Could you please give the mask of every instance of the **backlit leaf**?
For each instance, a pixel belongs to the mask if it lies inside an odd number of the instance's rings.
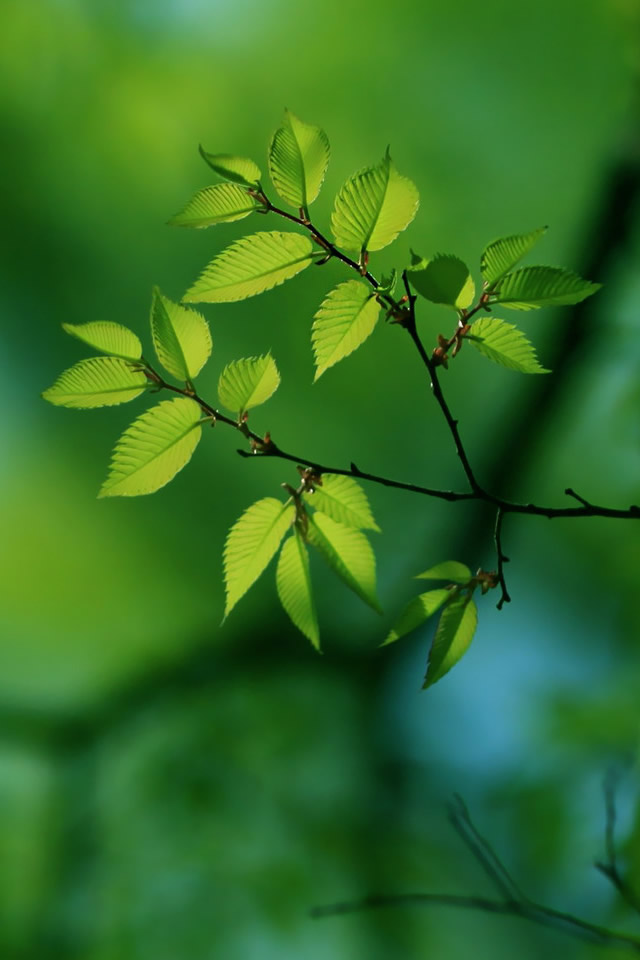
[[[495,363],[516,371],[533,374],[550,372],[539,363],[533,346],[524,333],[513,325],[494,317],[483,317],[473,323],[470,334],[465,338],[482,354]]]
[[[306,209],[317,197],[326,173],[330,150],[327,136],[321,128],[304,123],[289,111],[285,111],[285,120],[283,126],[278,129],[274,135],[269,149],[269,170],[276,190],[285,202],[294,207]]]
[[[253,187],[259,183],[261,176],[260,168],[251,159],[225,154],[213,154],[205,151],[201,145],[198,150],[206,163],[223,179],[245,186]]]
[[[94,321],[79,325],[63,323],[62,328],[69,334],[96,349],[111,356],[129,360],[139,360],[142,355],[142,345],[137,335],[123,325],[108,321]]]
[[[439,589],[426,592],[414,598],[408,603],[381,646],[385,646],[392,643],[411,632],[422,624],[438,610],[451,597],[451,591],[446,589]]]
[[[417,579],[424,579],[445,580],[456,583],[463,584],[468,583],[472,576],[470,569],[465,565],[456,561],[446,561],[430,568],[424,572],[416,576]]]
[[[201,190],[189,201],[182,211],[174,216],[168,221],[169,225],[183,226],[197,228],[204,228],[224,222],[231,222],[244,218],[260,207],[258,201],[250,195],[247,190],[233,183],[221,183]]]
[[[460,259],[452,255],[437,254],[430,260],[414,257],[414,263],[407,271],[407,275],[412,285],[418,293],[433,303],[451,306],[457,309],[467,308],[472,303],[475,292],[475,285],[467,267]]]
[[[298,529],[294,526],[292,535],[285,541],[279,557],[276,576],[277,591],[283,607],[294,624],[311,642],[315,649],[320,650],[319,629],[312,591],[307,548]]]
[[[223,371],[218,382],[218,395],[220,403],[229,410],[240,415],[251,408],[263,403],[275,392],[280,382],[280,376],[273,358],[268,354],[264,356],[243,359],[230,363]]]
[[[159,361],[168,372],[179,380],[190,380],[196,377],[210,356],[212,344],[208,323],[200,313],[173,302],[166,297],[156,288],[153,294],[150,322],[153,341]]]
[[[501,238],[489,244],[484,251],[481,258],[481,269],[486,287],[491,290],[498,281],[510,271],[536,244],[546,232],[547,227],[542,227],[525,234]]]
[[[317,548],[327,563],[349,588],[355,592],[362,600],[378,612],[381,612],[376,593],[375,568],[375,559],[373,551],[365,535],[359,531],[337,522],[319,511],[309,518],[307,536],[308,542]]]
[[[312,341],[315,357],[316,368],[315,381],[319,378],[326,370],[358,348],[372,332],[377,322],[380,306],[373,293],[363,282],[353,279],[342,283],[329,293],[315,315],[312,330]]]
[[[444,608],[438,624],[428,659],[428,667],[423,688],[427,688],[443,677],[462,657],[470,645],[477,626],[477,608],[472,598],[465,594],[460,594]]]
[[[188,463],[200,439],[202,414],[199,405],[191,399],[180,397],[172,400],[163,401],[137,418],[118,440],[112,456],[109,474],[99,493],[99,497],[116,496],[134,496],[152,493],[164,486]]]
[[[114,357],[97,357],[80,361],[62,373],[53,385],[42,393],[43,398],[53,404],[72,408],[87,409],[120,404],[131,400],[140,395],[150,384],[144,373],[134,368],[129,361]]]
[[[373,517],[367,497],[361,486],[351,477],[335,474],[324,473],[321,478],[321,483],[316,483],[314,493],[305,493],[305,497],[313,507],[329,516],[338,522],[357,529],[369,529],[380,532],[380,530]]]
[[[183,300],[189,302],[226,302],[242,300],[273,288],[309,266],[313,258],[313,246],[310,238],[299,234],[273,231],[256,233],[233,243],[219,254],[204,270],[200,277],[184,296]]]
[[[226,595],[225,618],[244,594],[259,577],[274,555],[288,529],[295,519],[295,507],[291,502],[284,503],[274,498],[265,498],[258,501],[248,508],[230,529],[226,539],[224,550],[224,571]]]
[[[377,166],[363,169],[347,180],[336,198],[332,221],[332,227],[337,246],[359,252],[363,250],[376,251],[390,244],[413,219],[419,206],[419,194],[412,181],[398,173],[388,152]]]
[[[589,282],[570,271],[560,268],[541,266],[521,268],[507,275],[498,283],[492,302],[502,304],[510,309],[527,310],[550,306],[576,304],[599,290],[602,284]]]

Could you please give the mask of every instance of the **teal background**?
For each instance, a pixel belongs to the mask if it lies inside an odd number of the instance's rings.
[[[389,143],[396,163],[419,187],[422,207],[410,229],[373,260],[376,273],[408,263],[409,250],[455,252],[475,268],[487,240],[547,223],[552,227],[533,259],[583,270],[602,238],[593,232],[616,164],[638,169],[639,4],[608,0],[352,3],[6,0],[0,10],[0,106],[3,130],[5,248],[2,287],[0,639],[0,943],[2,956],[21,958],[199,958],[468,957],[556,956],[595,957],[596,948],[503,918],[412,908],[312,922],[309,907],[380,891],[487,892],[487,882],[446,823],[445,802],[458,789],[525,888],[537,898],[615,926],[631,920],[591,862],[602,855],[601,777],[609,767],[626,769],[620,800],[620,830],[633,876],[640,880],[640,844],[633,833],[638,732],[638,524],[509,517],[504,530],[512,604],[498,614],[491,595],[481,603],[479,632],[466,659],[434,690],[420,692],[430,631],[384,651],[376,648],[414,586],[414,573],[453,555],[474,567],[493,564],[490,514],[375,487],[367,488],[383,536],[375,536],[383,621],[314,566],[325,654],[318,658],[278,609],[271,567],[224,624],[220,557],[226,529],[249,504],[297,478],[285,462],[239,460],[237,435],[222,427],[204,438],[189,467],[153,498],[95,500],[114,441],[145,403],[83,413],[50,407],[39,396],[60,371],[88,353],[59,324],[117,319],[146,338],[151,287],[177,299],[213,255],[234,238],[281,223],[251,220],[193,233],[163,226],[195,190],[211,182],[196,147],[251,156],[266,170],[266,146],[285,106],[328,131],[333,159],[313,219],[327,227],[334,194],[353,169],[378,160]],[[639,498],[638,217],[611,255],[589,318],[589,336],[563,351],[563,377],[549,410],[541,405],[546,379],[519,377],[465,351],[442,380],[477,471],[523,499],[562,505],[566,485],[597,502],[625,506]],[[420,366],[400,328],[381,324],[364,347],[313,386],[309,323],[322,298],[346,273],[334,262],[249,302],[207,308],[215,351],[198,384],[212,398],[220,370],[231,360],[272,350],[282,374],[282,388],[250,423],[296,454],[431,485],[463,489],[461,471]],[[512,314],[552,367],[571,311]],[[451,327],[447,312],[424,306],[419,324],[427,344]],[[515,423],[525,453],[515,467],[505,446]]]

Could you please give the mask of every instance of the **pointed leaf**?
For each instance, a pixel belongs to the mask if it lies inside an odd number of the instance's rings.
[[[508,273],[537,243],[546,232],[546,226],[521,235],[515,235],[499,239],[489,244],[484,251],[481,258],[481,269],[485,285],[488,289],[492,289],[500,279]]]
[[[601,284],[589,282],[570,271],[560,268],[541,266],[525,267],[507,275],[499,282],[492,303],[501,303],[508,308],[522,310],[529,310],[549,306],[575,304],[585,299],[600,289]]]
[[[258,202],[247,190],[233,183],[222,183],[202,189],[190,200],[181,212],[175,215],[168,221],[169,225],[183,226],[195,228],[204,228],[224,222],[232,222],[244,218],[261,206]]]
[[[376,251],[390,244],[413,219],[419,206],[419,194],[413,182],[398,173],[388,152],[377,166],[363,169],[346,181],[336,198],[332,221],[332,227],[337,245],[345,249],[359,252],[363,250]]]
[[[326,370],[358,348],[371,334],[378,320],[380,305],[370,289],[360,281],[353,279],[339,284],[324,300],[315,316],[312,331],[312,341],[315,357],[316,368],[315,381],[319,378]]]
[[[212,348],[211,334],[205,318],[198,312],[173,302],[163,295],[156,287],[153,293],[150,322],[153,341],[159,361],[168,372],[180,380],[190,380],[196,377],[210,356]]]
[[[396,268],[393,268],[389,276],[383,275],[376,291],[380,294],[386,294],[393,297],[397,283],[397,276],[398,276]]]
[[[277,591],[283,607],[294,624],[311,642],[315,649],[320,650],[319,629],[312,591],[307,548],[298,530],[295,526],[292,535],[285,541],[279,557],[276,576]]]
[[[63,323],[62,327],[66,332],[92,347],[111,356],[133,361],[140,360],[142,353],[142,345],[137,335],[124,326],[114,322],[104,321],[96,321],[78,325]]]
[[[451,596],[451,591],[446,589],[438,589],[426,592],[414,598],[408,603],[381,646],[386,646],[411,632],[423,623],[439,609]]]
[[[472,574],[469,568],[465,565],[456,561],[445,561],[435,566],[416,576],[417,579],[424,579],[445,580],[456,583],[465,584],[472,578]]]
[[[43,392],[42,396],[50,403],[71,408],[87,409],[120,404],[131,400],[140,395],[150,384],[144,373],[134,368],[129,361],[114,357],[100,357],[82,360],[62,373],[53,385]]]
[[[329,159],[330,148],[327,136],[321,128],[304,123],[289,111],[285,111],[285,123],[274,133],[269,152],[269,167],[271,178],[278,193],[287,204],[299,209],[305,209],[316,199],[324,179]]]
[[[443,677],[462,657],[470,645],[477,626],[477,607],[469,595],[462,594],[450,601],[443,611],[435,635],[428,659],[428,667],[423,688],[427,688]]]
[[[362,600],[378,612],[382,613],[376,594],[375,571],[375,556],[366,536],[359,531],[342,525],[320,512],[316,512],[309,520],[307,535],[308,542],[318,549],[328,564],[350,589],[354,591]]]
[[[188,302],[226,302],[242,300],[273,288],[308,267],[313,258],[313,247],[310,238],[298,234],[273,231],[257,233],[237,241],[224,250],[207,266],[199,278],[182,299]]]
[[[230,529],[226,539],[224,550],[224,569],[226,596],[225,619],[236,604],[263,572],[277,550],[285,534],[295,519],[295,507],[291,502],[284,503],[274,498],[263,498],[248,508]]]
[[[117,496],[134,496],[152,493],[164,486],[189,462],[200,439],[202,414],[199,405],[189,398],[180,397],[175,399],[161,402],[137,418],[119,439],[113,452],[109,474],[99,493],[98,497]]]
[[[542,367],[536,356],[535,349],[524,333],[513,325],[494,317],[484,317],[474,322],[466,338],[479,352],[494,362],[510,369],[532,374],[546,373],[551,372]]]
[[[467,308],[472,303],[475,293],[475,285],[467,267],[460,259],[452,255],[437,254],[429,261],[413,255],[414,265],[407,270],[407,275],[411,283],[418,293],[433,303],[451,306],[457,309]]]
[[[240,415],[246,411],[267,401],[278,387],[280,382],[280,376],[273,358],[268,354],[264,356],[243,359],[230,363],[223,371],[218,382],[218,395],[220,403],[229,410]]]
[[[380,529],[374,520],[366,494],[356,480],[347,476],[326,473],[321,475],[321,482],[315,484],[315,489],[313,493],[305,492],[305,497],[313,507],[329,516],[334,520],[345,525],[358,529],[370,529],[380,533]]]
[[[225,154],[214,154],[206,152],[201,145],[198,150],[206,163],[223,179],[245,186],[253,187],[259,183],[261,176],[260,168],[251,159]]]

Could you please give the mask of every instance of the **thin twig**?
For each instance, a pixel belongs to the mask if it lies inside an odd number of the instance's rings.
[[[504,553],[502,547],[502,526],[505,510],[501,505],[497,511],[494,532],[494,537],[497,559],[497,566],[498,580],[501,590],[501,596],[497,604],[497,609],[501,610],[504,604],[511,602],[511,598],[507,588],[504,571],[504,564],[509,562],[509,558]]]
[[[505,900],[513,900],[529,902],[529,898],[524,895],[488,841],[476,828],[470,816],[467,806],[460,795],[455,794],[453,800],[448,805],[448,812],[449,820],[459,836],[468,847],[485,871]]]
[[[621,876],[618,867],[615,840],[615,826],[617,818],[616,801],[616,791],[619,780],[619,772],[612,769],[608,772],[603,784],[603,789],[605,804],[605,841],[606,861],[596,861],[595,866],[603,875],[607,877],[624,900],[635,912],[640,913],[640,899]]]

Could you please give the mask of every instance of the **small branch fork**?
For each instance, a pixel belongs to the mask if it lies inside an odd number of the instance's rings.
[[[316,919],[359,912],[371,909],[412,906],[446,906],[520,918],[602,946],[621,948],[640,954],[640,937],[595,924],[576,916],[533,901],[518,886],[490,844],[477,830],[462,799],[456,795],[448,808],[450,822],[475,859],[481,866],[499,894],[499,898],[494,898],[435,893],[415,893],[392,895],[371,896],[359,901],[343,902],[313,908],[310,915]],[[628,903],[636,909],[636,905],[623,893]]]

